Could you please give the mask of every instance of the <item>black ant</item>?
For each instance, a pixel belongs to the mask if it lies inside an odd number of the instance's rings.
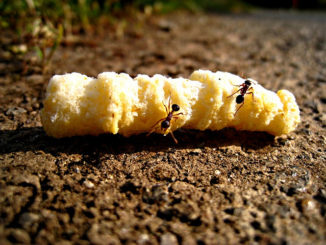
[[[154,124],[151,130],[147,135],[148,136],[155,131],[156,127],[160,122],[161,128],[161,129],[164,133],[164,137],[167,133],[167,132],[171,125],[171,120],[173,119],[177,119],[178,117],[178,115],[183,115],[183,113],[182,112],[175,114],[174,113],[180,110],[180,109],[179,105],[175,104],[174,103],[170,109],[170,98],[169,100],[169,111],[168,109],[164,103],[162,102],[165,108],[167,115],[166,117],[161,119]],[[170,132],[175,143],[177,144],[178,142],[174,135],[172,131],[168,131]]]
[[[254,101],[254,95],[253,91],[249,92],[247,91],[252,90],[253,90],[252,83],[251,81],[247,80],[245,80],[243,84],[237,85],[238,86],[241,88],[235,92],[231,95],[226,98],[232,97],[235,94],[239,92],[241,93],[236,97],[236,102],[237,104],[241,104],[238,108],[235,113],[236,114],[243,105],[244,103],[244,96],[247,94],[251,94]]]

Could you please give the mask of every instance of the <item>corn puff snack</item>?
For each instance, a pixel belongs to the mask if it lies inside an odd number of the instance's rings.
[[[264,131],[276,136],[289,133],[294,130],[300,121],[300,113],[293,94],[286,90],[281,90],[276,93],[265,89],[255,81],[251,79],[246,80],[238,76],[225,72],[215,72],[199,70],[190,75],[190,79],[180,78],[170,78],[160,75],[149,76],[145,75],[139,75],[133,79],[128,74],[122,73],[106,72],[99,74],[97,78],[93,78],[77,73],[53,76],[48,85],[43,108],[41,112],[41,119],[44,129],[48,135],[57,138],[81,135],[98,135],[104,133],[120,134],[124,136],[128,136],[145,132],[149,133],[153,132],[166,134],[182,127],[191,129],[206,130],[219,130],[229,126],[239,130]],[[178,113],[174,112],[175,108],[179,109]]]

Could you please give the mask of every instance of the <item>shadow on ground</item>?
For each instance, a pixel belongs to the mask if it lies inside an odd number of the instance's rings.
[[[84,154],[93,152],[117,154],[126,153],[135,153],[144,151],[153,152],[165,151],[171,149],[190,149],[207,147],[216,148],[233,145],[239,146],[243,149],[260,149],[266,146],[274,144],[274,136],[261,132],[237,131],[234,129],[229,128],[217,131],[178,130],[175,134],[179,141],[179,144],[175,144],[169,135],[165,136],[154,134],[147,136],[143,134],[132,136],[127,138],[119,135],[105,134],[98,136],[79,136],[61,139],[55,139],[47,136],[41,127],[32,127],[30,128],[23,128],[15,130],[4,130],[0,131],[1,139],[1,152],[6,153],[34,151],[42,151],[56,155],[60,153],[79,154]]]

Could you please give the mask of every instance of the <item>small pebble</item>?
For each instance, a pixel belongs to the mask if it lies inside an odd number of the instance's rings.
[[[8,237],[9,240],[14,243],[19,244],[30,244],[30,239],[31,241],[29,234],[25,231],[21,229],[13,229],[10,233]]]
[[[84,184],[87,188],[91,188],[90,189],[94,187],[94,183],[88,180],[86,180],[85,179]]]
[[[150,242],[150,238],[148,234],[141,234],[138,240],[137,239],[137,244],[142,244],[140,245],[145,244],[151,243]]]
[[[176,236],[170,233],[164,233],[166,234],[162,235],[160,245],[177,245],[178,243]]]
[[[19,219],[19,223],[23,228],[27,230],[28,229],[36,222],[39,220],[39,215],[32,213],[26,212],[22,214]]]
[[[313,210],[316,206],[315,202],[313,200],[309,199],[305,199],[301,201],[302,212],[303,211],[305,212]]]
[[[15,116],[26,112],[27,111],[23,108],[19,107],[11,107],[13,108],[9,108],[6,112],[5,114],[8,116],[8,115],[12,115]]]
[[[217,176],[221,174],[221,171],[219,170],[215,170],[214,174],[215,172],[215,176],[216,174]]]
[[[77,167],[74,169],[75,173],[78,173],[79,175],[80,171],[79,167]]]

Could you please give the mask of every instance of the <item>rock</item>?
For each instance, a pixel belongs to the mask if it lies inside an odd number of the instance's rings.
[[[90,242],[93,244],[99,245],[104,244],[102,245],[109,244],[119,244],[119,243],[116,237],[109,234],[109,227],[105,224],[100,224],[96,223],[94,224],[93,224],[87,233],[87,236]]]
[[[176,236],[170,233],[166,233],[162,235],[160,239],[160,245],[177,245],[178,243]]]
[[[303,199],[297,202],[297,206],[299,210],[300,211],[304,213],[306,213],[312,211],[316,208],[316,204],[315,201],[309,198],[304,198],[306,199]]]
[[[159,163],[151,168],[150,173],[151,171],[151,176],[157,180],[168,181],[175,181],[176,177],[177,179],[178,174],[177,170],[172,166],[168,164]]]
[[[90,189],[93,188],[94,188],[94,183],[88,180],[85,180],[84,183],[85,186]]]
[[[16,175],[13,179],[13,183],[15,183],[17,185],[30,185],[35,186],[37,190],[40,190],[40,181],[38,176],[36,175],[29,174],[27,175]]]
[[[173,191],[183,193],[191,193],[195,191],[196,189],[196,187],[195,187],[191,184],[181,181],[176,181],[176,182],[172,184],[171,189],[172,187]]]
[[[31,212],[26,212],[22,214],[19,219],[19,224],[26,230],[31,230],[29,229],[34,228],[33,230],[37,228],[38,224],[36,223],[40,218],[38,214],[30,213]]]
[[[5,115],[10,116],[16,116],[27,112],[24,108],[18,107],[12,107],[8,109],[5,113]]]
[[[221,171],[219,170],[215,170],[214,174],[215,172],[215,175],[219,176],[221,173]]]
[[[310,175],[311,175],[309,170],[298,166],[292,166],[280,174],[278,180],[281,185],[280,190],[285,193],[289,196],[293,196],[294,195],[302,192],[306,192],[306,189],[309,184],[311,179]]]
[[[141,234],[137,241],[137,244],[143,245],[147,244],[151,244],[149,235],[145,233],[143,234]]]
[[[162,187],[158,185],[156,185],[152,187],[151,190],[146,190],[143,194],[143,201],[150,204],[157,203],[168,200],[168,191]]]
[[[21,229],[12,229],[9,234],[8,236],[8,240],[14,243],[19,244],[30,244],[31,240],[29,234],[25,231]]]
[[[201,243],[197,243],[197,241],[191,236],[187,236],[183,237],[182,241],[182,245],[194,245],[199,244]]]

